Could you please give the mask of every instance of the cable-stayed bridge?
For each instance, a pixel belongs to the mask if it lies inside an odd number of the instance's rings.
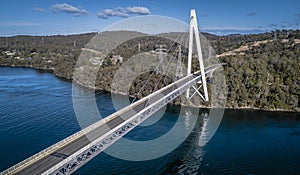
[[[101,120],[74,134],[36,154],[23,161],[0,173],[1,175],[8,174],[71,174],[90,160],[96,156],[137,126],[170,102],[182,94],[186,92],[186,98],[190,99],[193,95],[197,94],[205,101],[209,101],[209,96],[206,83],[206,76],[212,74],[220,65],[215,65],[208,67],[204,67],[200,40],[198,30],[195,10],[191,10],[189,47],[187,75],[157,91],[131,104]],[[199,67],[200,67],[199,71],[192,73],[192,62],[193,44],[194,34],[196,41],[196,46],[198,55]],[[194,88],[194,93],[190,95],[190,89]],[[197,88],[196,84],[200,85]]]

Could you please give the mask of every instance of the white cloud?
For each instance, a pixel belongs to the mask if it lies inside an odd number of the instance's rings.
[[[56,4],[52,6],[53,13],[54,12],[59,12],[57,11],[68,13],[76,15],[74,16],[79,16],[88,15],[88,12],[84,9],[76,7],[66,3],[62,3],[60,4]]]
[[[103,19],[107,19],[109,17],[114,16],[125,17],[129,17],[129,15],[125,9],[120,7],[119,7],[115,9],[106,9],[102,11],[97,13],[98,17]]]
[[[133,14],[145,15],[149,15],[150,13],[149,9],[145,7],[127,7],[127,12]]]
[[[125,8],[119,7],[115,9],[106,9],[102,11],[97,13],[98,17],[104,19],[108,19],[106,18],[116,16],[119,17],[128,17],[132,14],[141,15],[147,15],[151,14],[149,9],[145,7],[129,7]]]

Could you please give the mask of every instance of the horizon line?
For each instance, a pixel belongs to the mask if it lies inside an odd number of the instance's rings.
[[[298,29],[293,28],[285,29],[279,28],[281,29],[229,29],[231,28],[225,29],[220,29],[220,30],[211,28],[213,29],[200,29],[199,32],[201,33],[205,33],[214,35],[219,36],[240,35],[251,35],[258,34],[271,33],[275,31],[285,31],[283,30],[290,31],[296,31],[300,29]],[[95,33],[95,34],[103,32],[108,32],[106,31],[88,31],[84,32],[64,33],[58,34],[60,33],[54,34],[16,34],[0,35],[1,38],[5,38],[23,36],[42,37],[42,36],[46,37],[57,36],[65,36],[80,35],[91,34]],[[165,32],[154,34],[145,33],[145,34],[154,35],[162,34],[167,33],[178,33],[178,32],[185,33],[181,31],[177,31],[177,32]],[[138,32],[140,31],[128,30],[115,30],[116,31],[125,31],[134,32]],[[110,32],[114,32],[114,30],[113,30],[111,31],[107,30]],[[141,32],[139,33],[143,33],[145,32]]]

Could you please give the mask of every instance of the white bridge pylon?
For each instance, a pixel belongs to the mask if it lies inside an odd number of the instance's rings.
[[[190,15],[190,22],[189,41],[189,46],[188,59],[188,63],[187,76],[191,75],[192,74],[191,69],[192,71],[192,65],[193,45],[193,38],[194,40],[193,34],[195,33],[196,44],[198,56],[199,64],[200,68],[201,76],[202,81],[198,82],[201,83],[200,87],[200,88],[198,88],[194,86],[193,87],[195,91],[196,92],[192,95],[190,95],[190,90],[189,88],[186,92],[186,98],[189,99],[196,93],[205,101],[209,101],[208,94],[206,80],[204,67],[202,51],[201,47],[200,40],[197,23],[196,13],[194,9],[192,9]],[[204,93],[204,97],[199,91],[200,90],[198,89],[203,88]]]

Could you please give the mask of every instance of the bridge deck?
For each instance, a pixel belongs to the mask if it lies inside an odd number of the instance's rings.
[[[194,76],[182,78],[167,88],[164,88],[144,98],[129,106],[125,107],[122,113],[117,112],[114,114],[118,113],[118,115],[109,120],[102,125],[72,141],[64,145],[50,153],[28,165],[21,168],[13,174],[41,174],[57,164],[69,156],[76,152],[96,139],[103,135],[129,118],[134,114],[140,111],[144,108],[146,104],[154,102],[161,98],[161,95],[165,95],[189,81],[191,77],[195,77],[200,75],[194,75]]]

